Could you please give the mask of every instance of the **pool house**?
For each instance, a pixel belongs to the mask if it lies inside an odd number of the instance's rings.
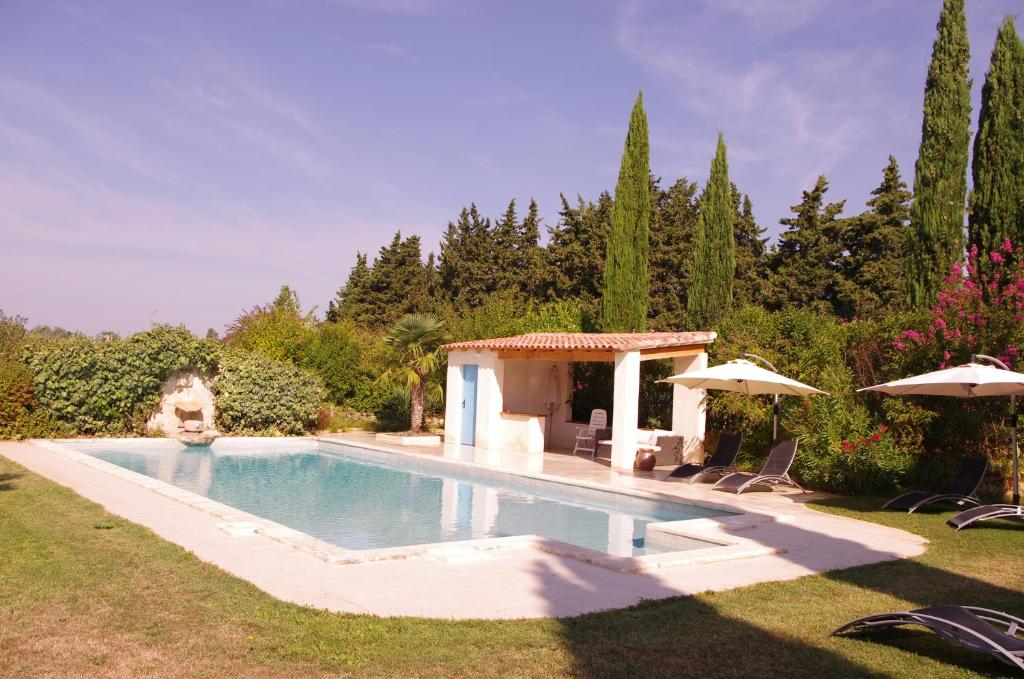
[[[602,362],[614,364],[614,383],[610,440],[611,466],[616,469],[630,470],[645,434],[638,424],[641,362],[670,358],[674,364],[673,375],[707,367],[706,347],[717,337],[714,332],[649,332],[641,333],[532,333],[516,336],[445,344],[448,355],[445,430],[445,441],[490,450],[517,450],[531,453],[556,450],[572,450],[578,428],[588,423],[572,421],[572,364],[580,362]],[[683,460],[702,460],[705,423],[704,392],[673,385],[671,434],[684,437]]]

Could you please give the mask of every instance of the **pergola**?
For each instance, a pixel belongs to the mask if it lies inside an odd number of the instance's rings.
[[[447,344],[448,358],[445,441],[491,449],[514,449],[537,452],[545,449],[545,431],[556,447],[571,447],[578,423],[571,422],[569,366],[575,362],[593,361],[614,363],[611,463],[617,469],[631,469],[637,451],[640,366],[646,360],[673,359],[675,375],[707,367],[706,346],[717,338],[714,332],[650,332],[646,333],[533,333],[516,336]],[[700,449],[704,434],[704,392],[673,385],[672,433],[685,436],[690,450]],[[559,393],[552,406],[544,408],[553,384],[552,375],[563,376],[556,381]]]

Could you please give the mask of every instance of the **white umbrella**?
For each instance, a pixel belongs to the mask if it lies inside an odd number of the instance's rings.
[[[728,390],[752,395],[761,394],[775,394],[805,396],[827,393],[818,389],[761,367],[748,360],[737,359],[719,365],[668,377],[662,381],[693,388]]]
[[[972,398],[990,396],[1011,396],[1011,443],[1013,459],[1013,505],[1020,505],[1019,484],[1019,468],[1017,438],[1016,396],[1024,394],[1024,374],[1012,371],[998,359],[982,355],[974,355],[970,363],[861,389],[857,391],[875,391],[895,395],[933,395]],[[1001,367],[978,363],[977,360],[989,360]]]
[[[714,389],[738,392],[751,395],[762,394],[774,394],[776,398],[773,422],[773,438],[777,438],[778,414],[777,404],[779,395],[809,396],[826,392],[774,372],[774,367],[764,359],[752,354],[741,354],[742,358],[733,360],[726,363],[669,377],[660,381],[680,385],[694,389]],[[760,359],[769,365],[773,370],[765,369],[746,359],[747,357]]]
[[[932,395],[971,398],[990,396],[1011,396],[1024,394],[1024,374],[998,368],[994,366],[972,362],[966,364],[864,388],[857,391],[876,391],[892,395]]]

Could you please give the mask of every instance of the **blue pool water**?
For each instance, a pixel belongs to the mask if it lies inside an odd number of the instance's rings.
[[[611,554],[636,555],[681,549],[677,544],[669,550],[643,542],[648,523],[722,515],[726,513],[684,504],[660,502],[505,474],[485,474],[470,468],[456,469],[404,456],[324,443],[317,450],[246,450],[200,447],[190,448],[169,444],[119,448],[83,447],[83,451],[106,461],[287,526],[348,549],[366,549],[527,534],[536,534]],[[696,540],[690,548],[709,546]]]

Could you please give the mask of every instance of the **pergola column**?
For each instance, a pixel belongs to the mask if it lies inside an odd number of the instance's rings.
[[[631,470],[637,453],[638,419],[641,355],[639,351],[630,351],[614,353],[614,381],[611,462],[612,469]]]
[[[673,433],[685,436],[685,461],[700,463],[703,459],[703,442],[705,434],[706,410],[706,391],[702,389],[692,389],[679,385],[673,385],[672,422]],[[706,368],[708,363],[708,355],[703,352],[695,356],[673,357],[674,367],[673,374],[681,374]]]

